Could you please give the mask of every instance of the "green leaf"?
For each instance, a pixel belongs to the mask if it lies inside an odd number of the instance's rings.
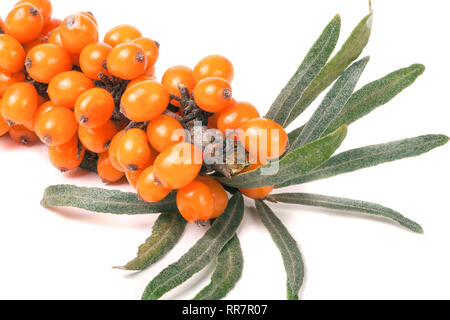
[[[272,238],[279,249],[282,257],[287,275],[287,298],[290,300],[298,300],[298,295],[303,283],[304,273],[304,266],[301,253],[295,240],[280,220],[276,216],[270,208],[261,200],[255,200],[256,208],[259,216],[261,220],[270,233]]]
[[[373,203],[362,201],[343,198],[333,197],[315,194],[299,193],[283,193],[281,194],[276,194],[270,195],[270,201],[310,206],[356,212],[379,216],[395,221],[404,227],[416,233],[423,233],[423,230],[421,226],[415,222],[405,217],[399,213],[389,208]]]
[[[353,31],[340,50],[324,67],[305,91],[298,102],[295,105],[286,123],[286,126],[296,119],[317,97],[325,89],[335,80],[339,77],[350,64],[358,58],[368,42],[370,37],[372,26],[372,13],[363,18]]]
[[[341,20],[337,14],[327,26],[319,38],[314,44],[310,50],[302,63],[294,75],[286,85],[272,105],[265,117],[273,120],[284,126],[295,104],[299,99],[305,90],[317,75],[326,63],[334,49],[339,37]]]
[[[219,254],[216,260],[216,267],[211,279],[210,284],[203,289],[195,296],[193,300],[219,300],[226,296],[235,286],[242,274],[244,260],[239,240],[236,234],[226,245]]]
[[[98,188],[93,188],[79,187],[71,185],[55,185],[47,188],[41,201],[41,205],[45,207],[73,207],[95,212],[125,215],[144,214],[157,213],[171,211],[176,209],[175,193],[172,193],[164,199],[155,203],[148,203],[140,200],[136,193],[128,193],[115,190],[110,190]]]
[[[320,138],[338,115],[351,96],[357,83],[369,60],[369,56],[355,63],[346,70],[339,78],[325,97],[323,101],[311,118],[306,124],[300,135],[298,135],[296,139],[290,140],[291,148],[295,149]]]
[[[326,132],[331,132],[342,125],[345,124],[349,125],[359,119],[366,115],[378,107],[387,103],[403,90],[409,86],[425,71],[425,67],[420,64],[414,64],[409,67],[400,69],[389,74],[382,78],[368,84],[353,94],[343,109],[330,126]]]
[[[186,220],[182,217],[178,211],[173,211],[169,213],[164,213],[159,216],[154,225],[151,236],[139,247],[137,255],[134,259],[122,267],[118,267],[119,269],[130,270],[142,270],[158,261],[176,245],[182,235],[186,225]]]
[[[426,135],[383,144],[373,145],[347,151],[333,157],[319,167],[306,174],[296,177],[286,182],[279,184],[275,187],[279,188],[319,180],[369,167],[375,166],[382,163],[394,161],[401,159],[420,155],[447,143],[449,138],[444,135]]]
[[[301,176],[316,168],[329,159],[345,138],[347,131],[347,127],[343,126],[333,133],[313,142],[290,152],[280,160],[270,164],[261,167],[255,170],[238,175],[231,178],[217,178],[223,184],[238,188],[253,188],[281,184],[295,177]]]
[[[242,195],[237,192],[231,199],[225,212],[215,221],[211,227],[199,241],[184,255],[176,262],[170,265],[160,273],[149,283],[144,292],[142,298],[144,300],[155,300],[159,298],[167,292],[181,284],[208,265],[220,252],[228,242],[235,234],[243,218],[244,206]]]

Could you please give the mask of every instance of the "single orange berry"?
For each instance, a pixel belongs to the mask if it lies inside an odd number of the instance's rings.
[[[158,59],[159,55],[159,43],[151,39],[143,37],[141,37],[134,40],[130,42],[138,45],[144,50],[147,60],[147,65],[146,70],[148,70],[152,68],[155,64]]]
[[[150,164],[151,158],[151,150],[147,138],[145,131],[137,128],[133,128],[124,132],[120,138],[117,145],[117,159],[121,166],[126,169],[130,171],[137,171],[146,167]]]
[[[107,58],[107,68],[110,73],[115,76],[122,79],[128,80],[132,80],[144,74],[147,64],[147,59],[144,50],[139,45],[132,43],[125,43],[117,46],[112,49]]]
[[[58,146],[66,143],[73,138],[77,131],[78,124],[76,121],[72,110],[62,107],[55,107],[40,116],[35,124],[36,134],[40,137],[41,141],[50,146]]]
[[[5,20],[5,33],[13,37],[21,43],[26,43],[31,41],[35,39],[40,35],[43,28],[44,22],[43,17],[41,12],[38,8],[33,5],[29,3],[24,3],[18,5],[12,9],[8,15]]]
[[[111,93],[104,89],[100,88],[92,88],[81,94],[76,101],[74,110],[76,118],[80,125],[89,128],[93,128],[98,127],[106,123],[110,119],[113,114],[115,106],[113,97],[112,97]]]
[[[61,27],[60,26],[62,22],[60,19],[52,18],[47,22],[45,23],[44,24],[43,28],[41,32],[41,36],[48,37],[51,35],[52,31],[59,27]],[[27,0],[23,0],[25,1]]]
[[[48,152],[50,160],[54,167],[58,169],[62,172],[66,172],[77,168],[81,163],[85,155],[85,148],[79,142],[78,137],[75,135],[71,140],[64,144],[57,146],[50,146]]]
[[[25,66],[30,77],[39,82],[44,83],[49,83],[52,78],[60,73],[71,70],[73,66],[71,56],[62,48],[54,44],[45,44],[39,45],[30,50],[26,57]]]
[[[117,182],[118,181],[124,177],[124,173],[116,169],[112,166],[108,152],[106,152],[101,154],[100,153],[99,158],[97,164],[97,170],[98,174],[103,181],[109,183]]]
[[[5,120],[12,124],[22,124],[33,118],[38,106],[38,94],[34,86],[25,82],[18,82],[11,85],[6,91],[3,96],[2,103],[2,115]]]
[[[195,179],[201,170],[203,159],[202,151],[191,143],[182,142],[171,146],[159,154],[154,163],[155,171],[155,175],[162,184],[165,187],[173,190],[183,188]]]
[[[245,102],[238,102],[223,110],[220,114],[217,121],[217,127],[223,134],[228,130],[232,130],[240,128],[242,124],[252,119],[259,118],[261,117],[258,111],[252,104]]]
[[[2,71],[0,69],[0,98],[1,98],[9,87],[13,84],[19,82],[23,82],[25,79],[25,74],[22,72],[13,73]]]
[[[185,137],[184,129],[180,122],[170,116],[166,115],[161,115],[154,119],[148,124],[147,129],[147,134],[148,140],[153,148],[159,152],[163,151],[167,148],[172,145],[183,141]]]
[[[80,67],[85,75],[94,80],[100,80],[99,74],[101,74],[111,77],[107,69],[106,62],[108,56],[112,49],[112,48],[109,44],[96,42],[87,45],[82,51],[79,58]]]
[[[116,170],[124,172],[127,168],[123,168],[121,164],[119,162],[117,156],[118,144],[120,139],[125,131],[124,128],[117,133],[115,135],[111,141],[108,149],[110,161],[111,161],[111,164]]]
[[[139,122],[150,121],[162,114],[169,104],[169,94],[166,88],[156,81],[150,80],[137,83],[125,91],[121,99],[121,103],[122,111],[126,117],[133,121]]]
[[[54,77],[50,82],[48,88],[48,94],[51,100],[59,106],[73,109],[79,96],[88,90],[94,87],[93,81],[87,77],[82,73],[77,71],[68,71],[59,74]]]
[[[14,38],[8,35],[4,34],[0,34],[0,69],[6,72],[16,73],[23,70],[25,61],[26,54],[25,50],[19,42]]]
[[[114,47],[122,43],[126,43],[130,42],[135,39],[142,37],[141,32],[136,28],[130,25],[120,25],[113,28],[107,32],[104,38],[104,42],[108,44],[113,47]]]
[[[160,201],[166,197],[170,193],[170,189],[166,188],[159,183],[157,181],[154,174],[154,166],[150,166],[140,174],[136,187],[136,188],[141,199],[147,202],[156,202]]]
[[[283,155],[286,150],[289,140],[286,131],[276,122],[268,119],[260,118],[256,118],[243,123],[238,131],[238,138],[241,143],[251,154],[259,159],[259,160],[274,159],[278,158]]]
[[[266,186],[262,187],[245,189],[239,189],[241,193],[250,198],[255,199],[262,199],[264,198],[271,193],[274,188],[274,186]],[[262,166],[264,164],[260,162],[259,162],[255,164],[251,164],[248,168],[240,172],[240,174],[252,171]]]
[[[41,13],[43,18],[44,24],[48,23],[52,15],[52,6],[50,0],[19,0],[16,4],[16,6],[27,3],[32,5],[36,7]]]
[[[87,15],[82,13],[77,13],[69,16],[62,22],[60,31],[62,43],[64,48],[69,52],[73,54],[80,54],[83,48],[87,45],[98,41],[98,31],[97,26],[93,19]]]
[[[177,207],[179,211],[186,221],[193,223],[197,221],[205,221],[212,218],[214,211],[214,197],[209,187],[204,183],[197,180],[192,182],[188,185],[178,190],[176,199]]]
[[[233,66],[230,61],[226,58],[220,55],[211,55],[204,58],[198,62],[194,69],[194,78],[196,82],[209,77],[218,77],[223,79],[231,83],[234,77],[234,70]]]
[[[33,131],[35,131],[36,133],[37,124],[40,118],[49,111],[57,107],[58,106],[51,101],[46,101],[48,102],[45,102],[40,105],[35,113],[33,120]]]
[[[32,131],[28,130],[25,126],[21,125],[16,125],[18,126],[12,126],[9,130],[9,134],[12,140],[18,143],[23,145],[30,146],[34,144],[39,141],[39,139],[36,134]]]
[[[107,152],[111,141],[118,131],[116,125],[112,120],[108,120],[105,124],[99,127],[95,128],[87,128],[79,125],[78,131],[78,135],[80,140],[85,147],[90,151],[96,153],[102,153]]]
[[[207,185],[211,192],[214,199],[214,211],[210,219],[215,219],[222,215],[226,208],[228,204],[228,196],[223,186],[218,181],[211,177],[206,177],[200,176],[195,180],[201,182]]]
[[[141,169],[141,170],[136,171],[132,172],[134,171],[125,170],[125,175],[130,185],[135,189],[137,189],[137,184],[140,177],[140,176],[145,169]]]
[[[220,112],[224,109],[230,105],[232,97],[232,91],[231,87],[227,81],[223,79],[215,77],[206,78],[197,83],[194,89],[194,97],[195,101],[200,108],[205,111],[213,113]]]
[[[220,115],[220,113],[215,113],[210,117],[208,119],[208,125],[207,123],[208,128],[213,129],[217,129],[218,124],[217,126],[218,119]]]
[[[179,85],[188,89],[191,94],[195,86],[195,82],[193,76],[193,71],[189,67],[183,66],[175,66],[168,69],[164,74],[161,81],[162,85],[166,87],[170,94],[175,96],[180,97]],[[180,107],[180,103],[176,100],[171,100],[171,103],[176,106]]]

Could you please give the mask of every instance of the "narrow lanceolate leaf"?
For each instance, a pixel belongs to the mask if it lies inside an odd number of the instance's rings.
[[[215,270],[211,278],[210,284],[200,291],[194,298],[194,300],[219,300],[226,296],[235,286],[242,274],[243,266],[243,255],[238,237],[235,235],[226,245],[222,250],[217,257]]]
[[[280,220],[276,216],[270,208],[262,201],[256,200],[255,202],[258,214],[261,220],[271,235],[275,243],[279,249],[282,257],[287,275],[287,298],[290,300],[298,300],[299,292],[303,283],[304,273],[304,266],[302,256],[295,240]]]
[[[290,152],[280,160],[259,168],[255,170],[235,176],[231,178],[219,178],[218,180],[223,184],[238,188],[252,188],[282,184],[296,177],[305,175],[308,172],[316,168],[329,159],[341,144],[345,137],[347,132],[347,127],[344,125],[333,133],[311,143]]]
[[[405,217],[399,213],[389,208],[373,203],[362,201],[343,198],[333,197],[315,194],[299,193],[284,193],[282,194],[278,194],[270,195],[270,200],[273,201],[292,204],[297,204],[316,207],[320,207],[339,210],[355,212],[378,216],[380,216],[394,221],[406,228],[417,233],[423,233],[423,230],[421,226],[415,222]]]
[[[300,135],[294,140],[290,140],[291,148],[295,149],[320,138],[338,115],[351,96],[358,81],[369,60],[369,56],[355,63],[346,70],[333,86],[325,97],[323,101],[310,119],[306,124]]]
[[[208,265],[214,259],[215,259],[222,249],[235,234],[243,218],[244,204],[241,193],[237,193],[231,198],[226,210],[214,223],[201,239],[184,255],[176,262],[168,266],[149,283],[144,292],[142,298],[144,300],[154,300],[159,298],[167,292],[181,284],[185,281]]]
[[[369,146],[350,150],[337,155],[333,157],[319,167],[304,175],[298,176],[286,182],[277,185],[278,188],[319,180],[369,167],[375,166],[382,163],[394,161],[405,158],[417,156],[427,152],[448,142],[449,138],[444,135],[426,135],[388,143]]]
[[[366,115],[378,107],[387,103],[403,90],[409,86],[424,72],[425,68],[422,64],[414,64],[409,67],[400,69],[389,74],[382,78],[368,84],[353,94],[338,116],[335,119],[326,132],[331,132],[342,125],[345,124],[349,125],[359,119]]]
[[[155,203],[148,203],[140,200],[137,194],[98,188],[93,188],[79,187],[71,185],[55,185],[47,188],[41,201],[41,205],[45,207],[73,207],[95,212],[125,215],[157,213],[171,211],[176,209],[176,203],[175,199],[176,195],[172,193],[164,199]]]
[[[284,126],[294,105],[298,101],[302,94],[323,67],[327,61],[335,47],[339,36],[341,19],[337,14],[327,26],[317,41],[315,42],[297,71],[284,88],[274,102],[266,116],[266,117],[275,121]]]
[[[286,123],[287,126],[300,115],[317,97],[322,92],[335,80],[339,77],[350,64],[358,58],[368,42],[370,37],[372,26],[372,13],[363,18],[353,31],[340,50],[324,67],[302,95],[300,99],[295,105]]]
[[[139,247],[137,255],[134,259],[119,269],[130,270],[142,270],[158,261],[176,245],[182,235],[186,225],[186,220],[182,217],[178,211],[173,211],[169,213],[164,213],[159,216],[154,225],[151,236]]]

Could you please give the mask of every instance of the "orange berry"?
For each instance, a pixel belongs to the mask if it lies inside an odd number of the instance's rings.
[[[5,33],[13,37],[21,43],[26,43],[31,41],[35,39],[40,35],[43,28],[44,22],[42,14],[40,10],[35,6],[29,3],[24,3],[18,5],[12,9],[8,15],[5,20]]]
[[[43,19],[44,24],[48,23],[52,15],[52,6],[50,0],[19,0],[16,4],[16,6],[27,3],[31,4],[37,8],[41,12]]]
[[[209,77],[218,77],[223,79],[231,83],[234,77],[234,70],[233,66],[230,61],[226,58],[222,56],[218,55],[211,55],[204,58],[198,62],[194,69],[194,78],[196,82]]]
[[[41,36],[49,37],[51,35],[52,31],[59,27],[61,27],[60,26],[62,22],[60,19],[52,18],[47,22],[45,23],[44,24],[43,28],[41,32]],[[27,0],[23,0],[25,1]]]
[[[14,124],[22,124],[33,118],[38,106],[38,95],[36,90],[33,85],[25,82],[18,82],[11,85],[6,91],[3,96],[2,103],[2,116],[7,121]]]
[[[217,121],[217,127],[223,134],[227,130],[231,130],[241,128],[242,124],[252,119],[259,118],[261,117],[258,111],[252,104],[245,102],[238,102],[223,110],[220,114]]]
[[[198,175],[201,169],[203,160],[202,155],[202,151],[192,144],[183,142],[171,146],[159,154],[154,163],[155,171],[155,175],[157,178],[165,187],[173,190],[183,188],[195,179]]]
[[[25,146],[30,146],[34,144],[39,140],[35,133],[32,131],[28,130],[25,126],[21,125],[16,125],[18,126],[14,126],[9,129],[9,134],[12,140],[20,144],[27,145]]]
[[[149,202],[156,202],[160,201],[166,197],[170,193],[170,189],[168,189],[163,186],[156,181],[154,173],[154,166],[150,166],[142,172],[139,177],[136,187],[139,195],[144,201]]]
[[[109,77],[111,77],[106,67],[106,61],[108,56],[112,49],[112,48],[109,44],[96,42],[87,45],[81,52],[79,60],[80,66],[84,74],[90,78],[94,80],[100,80],[99,75],[101,73]]]
[[[78,135],[80,140],[85,147],[90,151],[96,153],[102,153],[107,152],[111,141],[118,131],[116,126],[114,122],[109,119],[105,124],[99,127],[95,128],[87,128],[79,125],[78,131]]]
[[[193,76],[193,70],[185,66],[175,66],[168,69],[164,74],[161,82],[166,88],[170,94],[180,97],[179,85],[188,89],[191,94],[195,86],[195,82]],[[175,100],[171,100],[172,104],[179,107],[180,103]]]
[[[144,50],[139,45],[132,43],[125,43],[117,46],[112,49],[107,58],[107,68],[110,73],[115,76],[122,79],[128,80],[132,80],[144,74],[147,64],[147,59]]]
[[[218,181],[211,177],[207,177],[199,176],[196,180],[201,182],[207,185],[211,192],[214,199],[214,211],[210,219],[215,219],[222,215],[226,208],[228,204],[228,197],[226,191],[222,185]]]
[[[36,133],[37,124],[40,118],[49,111],[57,107],[58,106],[51,101],[46,101],[48,102],[45,102],[40,105],[35,113],[33,120],[33,131],[35,131]]]
[[[133,128],[124,132],[120,138],[117,145],[117,159],[120,165],[124,168],[130,171],[137,171],[146,167],[150,164],[151,158],[151,150],[147,138],[145,131],[137,128]]]
[[[72,110],[62,107],[54,107],[39,117],[35,124],[36,134],[40,137],[41,141],[50,146],[58,146],[66,143],[73,138],[77,131],[78,124],[76,121]]]
[[[124,177],[124,173],[120,171],[119,171],[112,166],[108,152],[99,155],[99,158],[97,164],[97,170],[98,174],[103,181],[113,183],[111,182],[116,182],[118,181]]]
[[[179,121],[170,116],[166,115],[161,115],[154,119],[148,124],[147,129],[147,134],[148,140],[153,148],[159,152],[163,151],[167,148],[172,145],[183,141],[185,137],[184,129]]]
[[[284,128],[274,121],[262,118],[256,118],[243,123],[238,131],[238,138],[242,145],[252,154],[262,160],[279,158],[286,150],[288,143],[288,136]]]
[[[85,16],[92,20],[95,24],[97,27],[98,29],[98,22],[96,18],[94,16],[92,12],[88,11],[84,12],[80,12],[80,14]]]
[[[197,83],[194,89],[194,97],[195,101],[199,107],[205,111],[213,113],[219,112],[221,111],[230,105],[232,97],[232,92],[231,87],[227,81],[220,78],[214,77],[206,78]]]
[[[97,26],[93,19],[89,16],[85,14],[80,13],[69,15],[62,23],[60,29],[62,43],[64,48],[69,52],[73,54],[80,54],[83,48],[87,45],[98,41],[98,31]]]
[[[22,72],[13,73],[2,71],[0,69],[0,98],[1,98],[9,87],[13,84],[19,82],[23,82],[25,79],[25,74]]]
[[[115,106],[114,100],[110,92],[101,88],[92,88],[81,94],[76,101],[74,110],[76,118],[80,125],[89,128],[93,128],[98,127],[106,123],[110,119],[113,114]]]
[[[210,189],[205,183],[204,183],[197,180],[192,182],[188,185],[178,190],[176,199],[177,207],[179,211],[186,221],[193,223],[197,221],[205,221],[212,218],[214,211],[214,198]]]
[[[147,60],[147,65],[146,70],[148,70],[152,68],[155,64],[158,59],[159,55],[159,44],[153,40],[143,37],[141,37],[134,40],[130,42],[138,45],[144,50]]]
[[[121,106],[126,117],[133,121],[139,122],[150,121],[162,114],[169,104],[169,92],[159,83],[152,80],[148,80],[137,83],[125,91],[121,99]]]
[[[141,170],[136,171],[132,172],[134,171],[125,170],[125,175],[130,185],[135,189],[137,189],[137,184],[140,177],[140,176],[145,169],[141,169]]]
[[[59,74],[54,77],[50,82],[48,88],[48,94],[51,100],[60,106],[73,109],[79,96],[88,90],[94,87],[92,80],[87,77],[82,73],[77,71],[68,71]]]
[[[122,43],[126,43],[130,42],[135,39],[142,37],[141,32],[136,28],[130,25],[120,25],[113,28],[107,32],[104,38],[104,42],[108,44],[113,47],[114,47]]]
[[[262,187],[245,189],[239,189],[241,193],[250,198],[255,199],[262,199],[264,198],[271,193],[274,188],[274,186],[266,186]],[[252,171],[258,168],[264,164],[259,162],[256,164],[252,164],[246,169],[240,172],[240,174],[247,172]]]
[[[57,27],[51,31],[48,37],[48,43],[56,45],[60,47],[63,47],[61,37],[61,27],[59,26]]]
[[[4,34],[0,34],[0,69],[6,72],[15,73],[23,70],[24,66],[26,53],[24,49],[20,43],[14,38],[8,35]]]
[[[26,57],[25,66],[30,77],[39,82],[44,83],[49,83],[52,78],[60,73],[71,70],[73,65],[71,56],[62,48],[54,44],[47,43],[39,45],[30,50]]]
[[[124,172],[125,170],[119,162],[117,156],[118,144],[120,139],[125,131],[126,130],[122,130],[115,134],[115,135],[111,141],[108,149],[110,161],[111,161],[111,165],[117,170]]]
[[[85,148],[79,142],[78,137],[75,135],[71,140],[64,144],[57,146],[50,146],[48,152],[50,160],[54,167],[58,169],[62,172],[70,171],[77,168],[81,163],[84,157],[85,153]]]
[[[48,39],[46,37],[42,37],[40,36],[36,39],[31,41],[24,44],[23,45],[24,48],[27,54],[30,50],[39,45],[48,43]]]
[[[208,128],[213,129],[217,129],[218,124],[217,126],[218,119],[220,115],[220,113],[215,113],[210,117],[208,119],[208,125],[207,123]]]

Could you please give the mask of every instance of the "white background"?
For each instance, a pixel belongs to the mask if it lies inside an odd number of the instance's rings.
[[[377,202],[392,208],[421,223],[425,231],[424,235],[414,234],[383,220],[307,207],[279,206],[274,208],[298,242],[306,262],[306,282],[301,294],[302,299],[345,299],[450,298],[450,247],[449,173],[450,145],[421,156],[289,189]],[[72,209],[45,210],[38,204],[47,185],[69,183],[83,186],[103,186],[94,175],[78,172],[62,175],[49,164],[44,146],[24,148],[4,137],[0,139],[1,196],[0,237],[0,298],[87,299],[138,299],[147,283],[168,264],[177,260],[206,231],[195,226],[188,227],[179,245],[160,262],[140,274],[111,269],[134,257],[138,246],[149,234],[156,216],[120,217],[94,214]],[[362,17],[368,13],[367,1],[356,0],[278,1],[137,1],[54,0],[54,16],[62,18],[70,13],[85,10],[93,11],[99,21],[102,35],[117,23],[135,24],[145,35],[161,42],[161,56],[156,68],[159,80],[166,68],[176,64],[194,65],[203,56],[214,53],[224,54],[234,63],[236,74],[233,89],[235,98],[252,102],[264,113],[327,23],[336,13],[340,13],[343,21],[339,46]],[[450,68],[448,32],[450,28],[448,1],[387,1],[375,0],[373,34],[364,54],[372,57],[358,86],[419,61],[428,68],[415,84],[395,99],[350,127],[349,135],[340,150],[430,133],[450,134],[449,72]],[[280,254],[247,201],[248,209],[239,233],[245,258],[244,274],[228,299],[284,299],[286,278]],[[190,299],[209,281],[211,266],[163,298]],[[15,1],[1,0],[0,13],[3,19]],[[291,128],[301,125],[313,111],[312,107]],[[128,186],[108,186],[130,191]]]

